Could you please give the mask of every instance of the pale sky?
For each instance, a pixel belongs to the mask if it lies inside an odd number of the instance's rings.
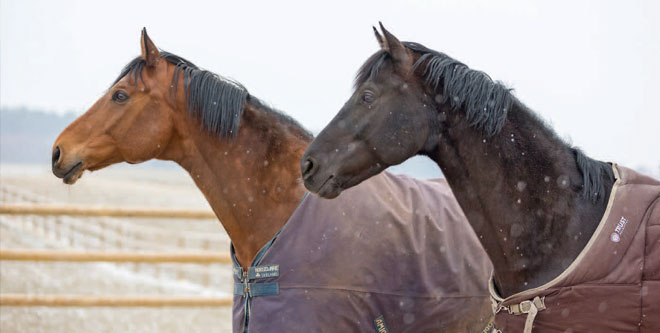
[[[414,41],[447,54],[509,85],[520,99],[556,128],[558,133],[584,149],[591,157],[614,161],[633,167],[660,168],[660,109],[657,102],[660,95],[660,1],[534,1],[520,0],[492,1],[326,1],[322,3],[275,1],[25,1],[0,0],[0,102],[2,106],[23,106],[59,112],[71,110],[81,114],[104,92],[123,66],[139,53],[139,31],[144,25],[158,47],[189,59],[199,66],[239,81],[254,95],[291,115],[311,130],[320,130],[337,112],[351,93],[353,77],[359,67],[378,47],[370,28],[381,20],[400,40]]]

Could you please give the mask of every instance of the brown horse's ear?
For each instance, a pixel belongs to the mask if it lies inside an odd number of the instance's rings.
[[[378,31],[377,28],[372,26],[375,36],[381,48],[384,49],[385,47],[385,42],[383,38]]]
[[[379,22],[380,27],[384,37],[384,42],[382,48],[390,54],[397,64],[407,67],[412,65],[411,61],[412,57],[410,53],[406,47],[392,34],[387,30],[386,30],[381,22]]]
[[[141,41],[142,57],[146,62],[147,66],[154,66],[157,60],[160,56],[160,52],[148,35],[147,36],[146,28],[143,28],[141,35]]]

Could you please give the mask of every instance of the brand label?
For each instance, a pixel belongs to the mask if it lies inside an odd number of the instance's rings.
[[[377,333],[389,333],[389,332],[386,326],[383,315],[381,315],[374,320],[374,323],[376,330]]]
[[[265,265],[263,266],[249,267],[249,278],[254,279],[274,277],[279,277],[279,265]]]
[[[610,238],[612,242],[617,243],[621,240],[622,234],[628,222],[626,218],[622,216],[616,226],[614,232],[611,233]]]

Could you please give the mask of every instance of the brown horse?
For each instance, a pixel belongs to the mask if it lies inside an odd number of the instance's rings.
[[[55,141],[52,159],[52,172],[68,184],[74,184],[86,170],[94,171],[119,162],[138,163],[153,159],[174,161],[183,167],[191,176],[208,201],[226,230],[235,248],[237,259],[246,268],[259,250],[282,227],[303,197],[305,191],[298,179],[297,167],[299,159],[312,137],[289,118],[270,111],[257,100],[247,95],[244,89],[238,84],[197,69],[187,60],[159,50],[143,31],[142,43],[142,55],[126,66],[115,83],[89,110],[67,127]],[[198,86],[209,91],[205,101],[201,100]],[[187,111],[190,106],[201,112],[193,118]],[[238,112],[227,111],[244,102],[244,107]],[[237,135],[239,116],[241,120],[241,135]],[[216,115],[223,115],[229,119],[217,119]],[[186,89],[190,89],[190,96],[185,96]],[[200,121],[199,117],[205,130],[200,130]]]
[[[84,114],[65,129],[54,143],[52,159],[53,173],[67,184],[74,184],[86,170],[94,171],[119,162],[138,163],[152,159],[174,161],[187,170],[205,196],[230,237],[236,259],[234,313],[234,330],[353,331],[371,330],[384,325],[395,331],[481,330],[491,317],[484,283],[491,266],[473,234],[463,232],[466,221],[445,183],[437,184],[388,175],[361,186],[343,201],[307,196],[299,178],[298,163],[313,136],[290,118],[266,106],[239,84],[198,68],[185,59],[158,49],[143,30],[141,42],[142,54],[126,66],[108,91]],[[434,204],[411,203],[410,197],[427,197]],[[363,228],[365,233],[356,233],[354,228]],[[446,247],[436,240],[446,238]],[[259,274],[265,274],[267,280],[260,280]],[[275,294],[279,297],[256,297]]]

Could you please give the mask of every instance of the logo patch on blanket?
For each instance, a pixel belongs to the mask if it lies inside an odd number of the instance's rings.
[[[385,324],[384,317],[385,316],[381,315],[375,319],[374,322],[374,323],[376,330],[377,333],[389,333],[389,331],[386,326]]]
[[[614,231],[610,236],[611,241],[617,243],[621,240],[621,236],[623,231],[624,231],[626,225],[627,225],[628,221],[623,215],[617,224]]]

